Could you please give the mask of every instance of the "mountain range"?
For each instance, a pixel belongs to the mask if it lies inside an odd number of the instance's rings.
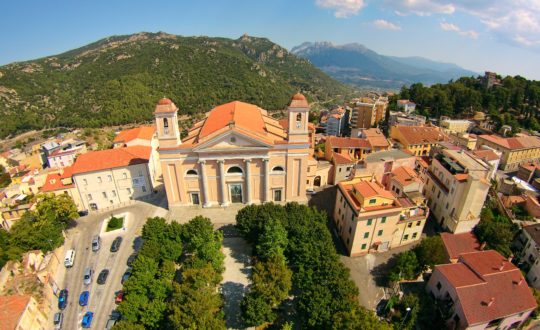
[[[265,38],[258,38],[245,35],[237,39],[203,37],[186,37],[164,33],[143,33],[130,35],[113,36],[61,54],[29,61],[12,63],[0,67],[0,113],[2,120],[0,127],[0,138],[28,130],[55,127],[99,127],[149,121],[153,119],[153,110],[158,100],[163,97],[171,98],[180,109],[180,114],[201,114],[210,110],[213,106],[233,100],[250,102],[269,110],[284,109],[292,95],[299,91],[305,93],[313,104],[323,104],[328,101],[337,102],[336,98],[351,93],[353,89],[331,78],[306,60],[298,57]]]
[[[452,79],[456,79],[463,76],[476,76],[478,73],[464,69],[455,64],[438,62],[421,57],[402,57],[381,55],[360,44],[354,43],[342,45],[335,45],[329,42],[306,42],[291,49],[291,53],[307,59],[316,66],[334,78],[344,83],[365,87],[385,88],[398,89],[403,85],[409,85],[416,82],[420,82],[427,85],[438,83],[445,83]]]

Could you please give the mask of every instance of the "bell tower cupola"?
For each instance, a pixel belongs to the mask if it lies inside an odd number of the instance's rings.
[[[160,148],[171,148],[179,146],[181,142],[177,115],[178,109],[174,103],[168,98],[161,98],[157,104],[154,112],[156,123],[157,134]]]
[[[287,110],[288,114],[288,140],[291,142],[308,142],[309,140],[308,134],[309,112],[310,108],[305,96],[300,93],[296,93],[292,98]]]

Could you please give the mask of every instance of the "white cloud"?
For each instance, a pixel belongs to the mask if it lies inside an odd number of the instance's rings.
[[[440,22],[440,26],[442,30],[455,32],[462,36],[468,37],[473,39],[477,39],[479,35],[476,31],[472,30],[463,30],[459,27],[451,23],[444,22]]]
[[[428,16],[432,14],[450,14],[454,13],[456,9],[454,4],[450,2],[446,3],[446,1],[418,0],[385,0],[386,5],[391,7],[398,12],[403,15],[409,13],[415,14],[421,16]]]
[[[372,22],[377,28],[381,29],[392,30],[396,31],[401,30],[401,27],[397,25],[382,19],[378,19]]]
[[[340,18],[345,18],[358,13],[365,5],[364,0],[316,0],[316,5],[323,8],[327,8],[335,10],[334,16]]]

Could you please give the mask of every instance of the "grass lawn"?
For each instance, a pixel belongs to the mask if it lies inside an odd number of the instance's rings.
[[[106,232],[112,231],[123,227],[124,218],[122,217],[118,218],[113,216],[108,221]]]

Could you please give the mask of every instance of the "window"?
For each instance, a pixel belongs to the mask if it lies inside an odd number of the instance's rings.
[[[439,291],[441,290],[442,286],[441,282],[439,281],[438,281],[436,286]]]
[[[351,234],[352,230],[352,228],[353,227],[349,226],[349,232],[348,230],[349,234]]]
[[[365,243],[361,245],[361,249],[363,250],[366,249],[366,245],[367,246]]]
[[[417,221],[416,226],[420,226],[422,222],[423,221]]]
[[[379,230],[378,232],[378,236],[382,236],[383,234],[383,230]]]
[[[368,238],[369,236],[369,232],[365,232],[364,234],[364,238]]]
[[[117,196],[116,192],[114,189],[112,192],[112,196],[115,197]]]
[[[130,196],[132,192],[131,188],[127,188],[127,191]]]
[[[145,186],[141,186],[142,192],[146,192],[147,191]]]
[[[339,172],[341,173],[342,169],[343,168],[339,168]]]
[[[272,172],[284,172],[284,168],[281,166],[274,166],[276,167],[272,168]]]
[[[369,202],[369,204],[375,204],[376,203],[376,199],[370,199]]]
[[[370,226],[372,223],[373,219],[368,219],[367,222],[367,226]]]
[[[127,179],[127,173],[125,172],[123,173],[122,174],[123,179]]]
[[[102,192],[103,198],[107,198],[107,193],[106,192]]]
[[[166,118],[163,119],[164,130],[164,134],[169,134],[169,126],[168,119]]]
[[[143,170],[139,170],[138,172],[138,176],[140,177],[143,176],[142,171]]]
[[[343,200],[343,195],[341,195],[340,198],[340,202],[344,201]]]
[[[437,197],[438,198],[440,198],[441,192],[442,191],[439,191]]]
[[[236,166],[234,166],[230,167],[227,171],[227,173],[232,174],[242,174],[243,172],[243,171],[240,167]]]
[[[87,185],[88,184],[87,179],[83,179],[84,186],[85,185]]]
[[[281,189],[277,189],[275,190],[274,191],[274,201],[278,202],[282,201],[282,191]]]
[[[296,128],[301,128],[302,114],[300,113],[298,113],[296,117]]]
[[[449,205],[449,203],[446,203],[446,204],[445,208],[448,209]]]
[[[186,174],[188,176],[197,176],[198,174],[196,170],[195,169],[191,169],[187,171]]]
[[[108,177],[108,182],[112,182],[112,177],[113,176],[109,175],[108,175],[107,179]]]
[[[91,201],[92,200],[92,196],[93,195],[89,194],[87,196],[88,201]]]
[[[417,233],[413,233],[412,238],[413,239],[415,239],[417,237]]]
[[[102,179],[99,175],[97,178],[98,183],[102,183]]]
[[[347,238],[347,244],[348,246],[350,241],[349,238]]]
[[[387,217],[386,216],[381,218],[381,222],[383,225],[386,221]]]
[[[407,227],[410,228],[412,227],[412,222],[410,223],[408,223]]]
[[[404,241],[408,240],[409,235],[404,235],[403,239]]]

